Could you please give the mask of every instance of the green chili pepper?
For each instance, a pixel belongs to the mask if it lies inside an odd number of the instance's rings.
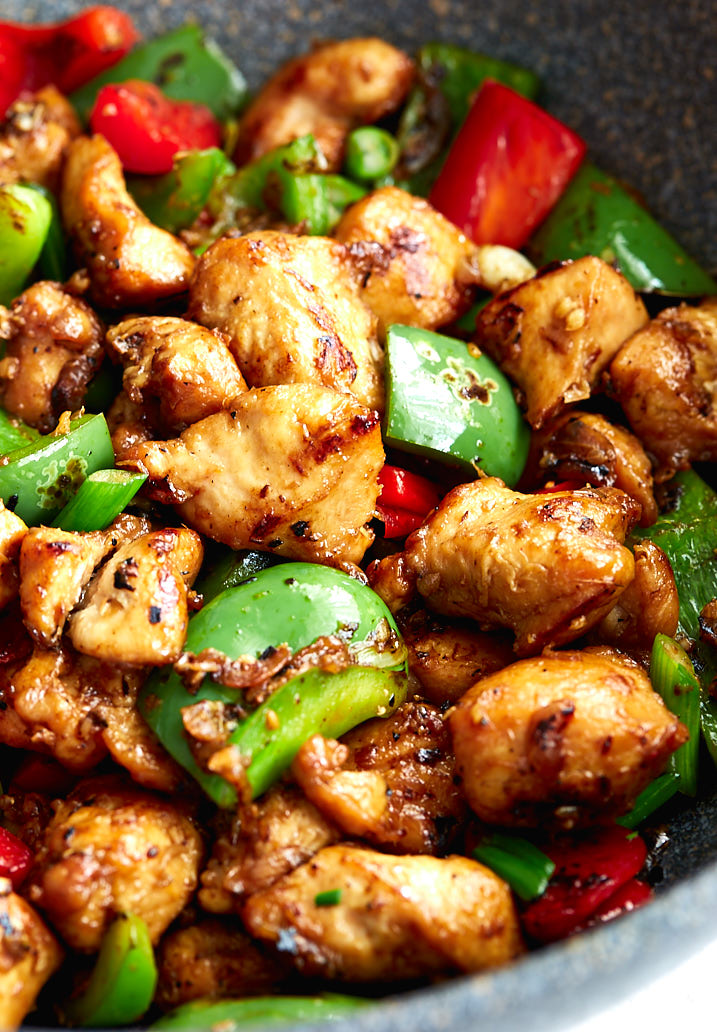
[[[34,188],[17,184],[0,187],[0,304],[7,305],[21,292],[44,247],[52,221],[53,211],[49,200]]]
[[[615,179],[586,162],[582,165],[557,204],[529,243],[528,255],[539,266],[554,260],[574,259],[586,255],[596,255],[618,266],[623,274],[637,290],[680,296],[698,296],[717,292],[717,284],[654,219]]]
[[[678,790],[693,797],[697,790],[700,718],[700,685],[688,656],[678,643],[664,634],[657,634],[653,644],[650,666],[650,676],[654,689],[659,692],[668,708],[683,722],[689,733],[689,739],[670,758],[668,770],[677,773],[680,778]]]
[[[52,526],[65,530],[86,532],[105,529],[126,507],[142,486],[146,480],[146,475],[138,474],[116,469],[106,469],[93,472],[81,484],[76,493],[69,501],[54,520]]]
[[[347,136],[345,158],[345,169],[348,176],[361,182],[370,183],[391,173],[398,160],[400,149],[397,139],[386,130],[375,126],[362,126],[350,132]]]
[[[181,1006],[163,1017],[150,1026],[150,1030],[171,1030],[175,1032],[194,1032],[198,1029],[219,1029],[223,1032],[236,1032],[250,1028],[264,1028],[276,1025],[290,1025],[337,1020],[369,1005],[371,1001],[361,997],[327,993],[316,997],[283,996],[279,997],[259,997],[230,1000],[200,999]]]
[[[195,591],[203,597],[205,605],[226,589],[234,587],[252,577],[264,569],[284,562],[283,558],[270,553],[247,550],[235,551],[225,548],[220,557],[211,562],[207,571],[194,585]]]
[[[7,464],[0,466],[0,494],[6,506],[16,512],[28,525],[47,524],[62,508],[90,473],[113,466],[114,454],[105,418],[102,414],[82,417],[72,421],[68,433],[44,435],[32,443],[8,453]]]
[[[630,830],[637,828],[645,819],[670,800],[678,792],[680,785],[680,776],[674,771],[669,771],[659,776],[639,794],[635,802],[633,809],[627,814],[616,819],[616,823]]]
[[[200,151],[191,151],[179,154],[175,159],[172,171],[160,176],[128,176],[128,189],[141,209],[155,225],[174,233],[192,224],[206,205],[213,185],[219,178],[236,172],[235,166],[219,147]]]
[[[247,761],[247,778],[253,797],[262,794],[289,765],[303,742],[316,732],[335,738],[369,718],[390,713],[406,698],[405,653],[389,610],[373,590],[333,568],[304,563],[284,563],[266,569],[219,595],[190,619],[185,650],[196,654],[209,646],[234,659],[241,655],[261,656],[267,649],[285,642],[295,651],[315,641],[320,635],[343,635],[356,664],[333,674],[314,667],[288,681],[238,725],[226,738]],[[176,672],[156,671],[142,689],[139,708],[167,750],[187,769],[219,806],[230,807],[236,805],[236,790],[220,777],[201,770],[193,758],[183,730],[181,708],[209,698],[229,705],[243,701],[236,691],[205,680],[195,695],[188,692]]]
[[[46,279],[58,282],[64,281],[69,274],[67,245],[62,225],[62,221],[58,203],[53,193],[45,187],[31,182],[28,187],[37,191],[48,200],[52,209],[52,215],[46,239],[39,256],[37,265],[39,276]]]
[[[206,38],[197,24],[186,24],[138,46],[117,63],[72,94],[71,99],[82,120],[86,122],[100,88],[105,85],[124,82],[130,79],[138,79],[154,83],[169,97],[175,100],[188,100],[206,105],[220,121],[231,117],[242,107],[247,98],[246,84],[243,76],[214,42]]]
[[[23,447],[37,440],[40,436],[40,432],[26,424],[21,420],[11,416],[5,411],[0,408],[0,455],[4,455],[12,451]]]
[[[141,1017],[152,1003],[157,980],[157,972],[152,945],[146,924],[141,918],[128,914],[120,914],[113,922],[103,939],[96,963],[87,986],[81,994],[70,1001],[64,1009],[69,1023],[83,1027],[106,1028],[128,1025]]]
[[[510,383],[492,360],[463,342],[418,328],[395,325],[388,329],[386,358],[387,380],[387,398],[384,439],[389,446],[437,460],[446,464],[480,469],[490,475],[499,477],[512,487],[519,479],[527,457],[530,433],[516,404]]]
[[[303,225],[306,232],[312,235],[325,235],[329,232],[331,216],[326,179],[322,174],[300,174],[296,175],[282,171],[279,175],[281,186],[279,205],[281,212],[291,225]]]
[[[555,863],[531,842],[519,836],[502,833],[494,833],[483,838],[479,846],[473,850],[473,857],[488,867],[506,881],[521,899],[529,901],[543,894],[555,869]]]

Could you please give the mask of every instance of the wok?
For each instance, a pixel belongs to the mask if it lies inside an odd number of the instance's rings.
[[[237,62],[254,88],[282,61],[320,38],[377,34],[411,51],[424,41],[441,38],[530,66],[544,79],[543,104],[585,138],[595,162],[638,189],[662,223],[713,272],[717,266],[717,128],[714,119],[714,9],[711,0],[684,0],[678,5],[654,0],[555,0],[547,5],[510,0],[491,5],[480,0],[388,0],[360,3],[349,0],[207,0],[200,6],[177,0],[148,4],[142,0],[126,0],[121,4],[149,36],[196,16]],[[431,1032],[450,1028],[454,1032],[481,1027],[497,1032],[560,1030],[654,978],[714,936],[717,925],[717,794],[708,787],[698,801],[678,805],[669,825],[670,840],[653,872],[659,897],[648,907],[611,924],[535,953],[506,968],[394,997],[334,1027],[337,1032]],[[16,0],[2,0],[1,17],[44,20],[60,18],[86,5],[68,0],[32,5]],[[702,765],[709,782],[709,760]]]

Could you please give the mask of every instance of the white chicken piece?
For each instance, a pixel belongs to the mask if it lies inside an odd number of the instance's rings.
[[[33,1010],[39,991],[59,966],[63,958],[63,952],[55,938],[35,911],[24,899],[12,891],[12,885],[9,879],[0,877],[0,1027],[7,1032],[11,1032],[20,1027],[26,1015]]]
[[[244,376],[251,387],[304,382],[320,384],[354,396],[369,408],[383,410],[383,352],[376,337],[376,318],[361,298],[357,274],[350,256],[342,244],[324,237],[300,236],[272,231],[262,231],[217,241],[200,257],[191,285],[189,317],[208,327],[220,329],[230,337],[230,347]]]
[[[6,507],[0,498],[0,610],[4,609],[18,594],[19,584],[18,558],[20,553],[22,542],[28,529],[24,521],[13,512]]]
[[[147,473],[158,495],[165,501],[175,501],[182,518],[201,532],[236,549],[257,549],[303,560],[336,565],[360,562],[374,535],[366,525],[372,517],[379,492],[378,476],[384,460],[378,416],[348,396],[311,384],[294,384],[248,391],[238,398],[235,409],[215,414],[186,429],[177,440],[144,442],[128,450],[122,464]]]

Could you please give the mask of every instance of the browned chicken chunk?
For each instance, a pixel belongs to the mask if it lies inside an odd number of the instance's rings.
[[[6,353],[0,361],[0,402],[9,412],[45,433],[53,431],[63,411],[75,411],[81,407],[88,384],[99,368],[103,357],[103,328],[99,319],[86,303],[63,290],[57,283],[41,281],[32,285],[15,300],[10,310],[0,309],[0,336],[7,341]]]
[[[325,848],[310,861],[267,889],[252,896],[244,907],[243,918],[252,935],[275,944],[302,973],[353,982],[390,981],[460,971],[477,971],[509,961],[523,949],[510,888],[487,868],[465,857],[393,856],[345,845]],[[317,906],[316,895],[338,889],[341,897],[336,906]]]
[[[0,877],[0,1027],[8,1032],[19,1028],[27,1014],[34,1009],[36,998],[40,990],[61,963],[63,955],[59,945],[40,917],[24,899],[12,891],[10,879]]]
[[[476,683],[448,714],[458,767],[469,803],[480,818],[492,824],[536,826],[552,823],[568,826],[590,822],[602,815],[619,815],[631,807],[637,795],[662,771],[669,757],[687,738],[687,730],[665,706],[642,668],[620,653],[603,650],[600,654],[576,651],[551,653],[518,662]]]
[[[155,435],[149,419],[141,405],[130,400],[126,392],[121,390],[106,413],[106,417],[115,457],[115,462],[118,466],[135,445],[140,444],[152,439]]]
[[[668,479],[675,470],[687,468],[691,462],[717,460],[717,297],[698,306],[682,305],[664,311],[624,344],[610,365],[609,376],[610,391],[622,405],[633,429],[655,460],[660,480]]]
[[[81,133],[81,127],[71,103],[52,85],[48,85],[29,97],[16,100],[8,109],[0,126],[0,185],[18,182],[36,183],[56,192],[64,159],[70,141]]]
[[[167,799],[127,786],[115,777],[85,780],[66,800],[59,802],[30,877],[28,896],[47,916],[70,947],[85,952],[97,951],[109,924],[117,913],[128,912],[144,919],[154,944],[190,899],[195,889],[203,850],[200,835],[181,809]]]
[[[340,243],[323,237],[299,236],[269,231],[218,240],[200,259],[192,281],[189,316],[205,326],[219,329],[229,336],[231,349],[250,387],[290,383],[314,383],[351,394],[368,407],[383,410],[383,353],[376,338],[376,319],[361,298],[357,275],[348,252]]]
[[[183,319],[167,317],[136,317],[125,320],[107,331],[107,343],[111,354],[117,355],[124,366],[123,384],[128,397],[135,404],[140,406],[161,433],[181,432],[187,426],[223,409],[231,408],[235,398],[246,390],[247,386],[228,347],[228,338],[218,330],[210,330]]]
[[[537,430],[567,405],[588,398],[603,371],[625,340],[648,322],[648,316],[644,304],[624,277],[599,258],[589,256],[546,268],[534,278],[497,297],[477,314],[475,342],[495,359],[504,371],[518,386],[523,397],[527,421]]]
[[[248,391],[238,398],[235,409],[210,416],[184,431],[179,439],[163,442],[148,442],[128,450],[123,463],[147,472],[157,495],[166,501],[176,500],[180,515],[200,531],[236,549],[254,548],[298,559],[333,564],[360,561],[374,536],[365,524],[372,518],[379,491],[378,476],[384,460],[378,417],[348,396],[312,384],[295,384]]]
[[[270,79],[250,105],[241,120],[235,159],[239,165],[255,159],[274,148],[309,133],[313,135],[332,169],[340,168],[346,134],[355,126],[373,122],[396,109],[407,94],[414,76],[414,64],[406,54],[379,38],[355,38],[321,45],[309,53],[289,61]]]
[[[81,137],[70,145],[65,166],[61,194],[61,206],[64,223],[72,239],[78,263],[85,266],[89,274],[91,294],[97,304],[109,308],[143,305],[186,292],[194,265],[194,257],[188,248],[173,235],[153,225],[140,210],[127,190],[119,157],[104,137],[98,135],[91,138]]]
[[[24,521],[13,512],[7,509],[0,498],[0,610],[4,609],[18,594],[19,584],[18,560],[23,539],[28,529]]]

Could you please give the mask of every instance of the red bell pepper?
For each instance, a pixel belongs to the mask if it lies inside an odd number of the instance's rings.
[[[429,202],[478,244],[498,244],[520,249],[558,200],[581,163],[586,149],[584,142],[573,132],[538,106],[502,84],[489,80],[481,88],[451,148],[430,195]]]
[[[595,829],[573,846],[548,848],[544,851],[556,863],[556,869],[544,894],[525,909],[522,916],[523,926],[527,934],[537,941],[547,943],[563,938],[577,930],[614,897],[616,892],[636,877],[645,862],[647,850],[641,838],[616,825]]]
[[[385,464],[379,476],[379,482],[382,488],[377,510],[379,517],[385,524],[384,536],[388,538],[403,537],[419,527],[429,512],[439,504],[440,496],[434,485],[427,479],[396,466]]]
[[[0,22],[0,116],[22,91],[34,91],[53,82],[62,93],[69,93],[118,62],[140,37],[128,15],[112,6],[97,6],[88,9],[62,22],[37,25],[29,25],[11,22]]]
[[[633,878],[627,882],[594,911],[589,920],[579,927],[576,931],[612,920],[620,915],[631,911],[645,904],[653,897],[654,893],[652,889],[646,882]]]
[[[125,169],[132,172],[147,174],[162,174],[172,170],[174,155],[181,151],[200,150],[221,146],[221,127],[210,110],[203,105],[189,101],[175,101],[168,99],[156,85],[139,80],[130,80],[121,84],[104,86],[99,92],[89,120],[92,131],[103,134],[117,152]]]
[[[15,889],[19,887],[26,876],[33,862],[33,855],[30,849],[18,838],[6,829],[0,826],[0,876],[10,879]]]

